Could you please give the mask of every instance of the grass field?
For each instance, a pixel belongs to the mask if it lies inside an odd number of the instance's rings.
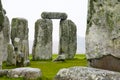
[[[43,75],[42,80],[52,80],[55,76],[58,71],[62,68],[66,68],[76,66],[87,66],[87,61],[84,54],[77,54],[73,60],[67,60],[64,62],[59,62],[45,61],[32,61],[31,59],[31,65],[28,67],[39,68],[40,68],[42,72]],[[18,78],[14,79],[10,78],[12,79],[5,77],[0,77],[0,80],[24,80],[22,78]],[[16,68],[14,67],[6,66],[4,62],[3,69],[7,69]],[[57,54],[54,54],[53,57],[54,60],[57,56]]]

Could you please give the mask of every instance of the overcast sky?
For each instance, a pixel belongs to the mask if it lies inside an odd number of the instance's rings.
[[[4,10],[5,9],[10,20],[10,22],[12,18],[17,17],[22,17],[27,19],[28,20],[29,32],[29,39],[31,42],[34,38],[34,24],[37,19],[41,18],[41,16],[40,16],[43,11],[54,12],[64,12],[68,14],[68,19],[70,19],[76,24],[77,28],[77,35],[83,37],[85,36],[86,25],[87,17],[87,0],[2,0],[3,6]],[[53,40],[58,40],[59,26],[59,20],[54,20],[53,23]]]

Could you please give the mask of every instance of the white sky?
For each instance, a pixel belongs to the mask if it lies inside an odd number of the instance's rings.
[[[31,42],[34,38],[34,24],[37,19],[41,18],[41,16],[40,16],[43,11],[56,12],[64,12],[68,14],[68,19],[70,19],[76,24],[77,28],[77,35],[83,37],[85,36],[86,27],[87,15],[87,0],[2,0],[3,8],[5,9],[10,20],[10,22],[12,18],[17,17],[22,17],[27,19],[28,20],[29,32],[29,39]],[[59,20],[54,20],[53,23],[53,40],[58,40],[59,26]]]

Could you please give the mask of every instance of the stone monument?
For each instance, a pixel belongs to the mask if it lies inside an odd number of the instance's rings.
[[[76,53],[77,45],[77,37],[76,32],[77,28],[76,30],[76,25],[70,20],[61,20],[60,23],[59,36],[60,34],[59,48],[59,55],[64,54],[66,59],[73,59]]]
[[[35,23],[35,40],[34,41],[32,54],[33,56],[33,60],[48,60],[52,59],[52,26],[53,28],[52,20],[48,19],[38,19]]]
[[[77,45],[76,27],[76,26],[71,20],[67,20],[67,15],[66,13],[56,12],[43,12],[41,15],[42,19],[37,20],[35,24],[35,38],[32,52],[33,56],[33,60],[45,60],[52,59],[52,29],[53,25],[52,24],[52,20],[50,19],[60,19],[60,33],[59,31],[60,35],[59,50],[58,57],[61,55],[65,55],[65,59],[73,59],[76,53]],[[57,59],[57,58],[55,59],[56,61]]]
[[[16,56],[16,66],[18,63],[18,66],[23,66],[27,65],[23,63],[27,63],[25,62],[29,60],[28,55],[29,57],[29,47],[28,34],[29,30],[28,27],[28,23],[26,19],[22,18],[14,18],[12,19],[11,30],[11,40],[14,47],[14,49]]]

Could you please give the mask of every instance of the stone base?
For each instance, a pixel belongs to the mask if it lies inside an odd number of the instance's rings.
[[[89,64],[91,67],[103,69],[115,71],[120,71],[120,59],[115,57],[111,55],[106,55],[108,56],[103,56],[103,57],[98,59],[94,59],[88,60],[89,62]]]

